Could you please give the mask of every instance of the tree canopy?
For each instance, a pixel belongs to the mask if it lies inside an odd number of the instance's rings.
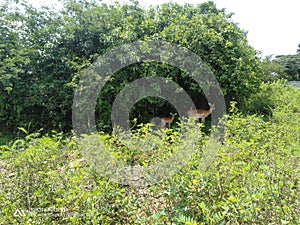
[[[227,100],[235,100],[241,104],[260,85],[260,62],[255,50],[248,44],[246,32],[239,28],[237,24],[232,21],[231,14],[222,9],[217,9],[215,4],[211,2],[196,5],[186,4],[169,3],[145,9],[136,1],[125,4],[107,4],[84,0],[69,0],[63,1],[63,7],[59,10],[50,9],[49,7],[35,8],[25,0],[17,1],[5,0],[0,7],[1,22],[0,53],[0,126],[7,130],[13,130],[20,126],[31,127],[36,130],[41,128],[67,130],[72,129],[71,120],[73,94],[84,69],[93,63],[98,57],[116,46],[139,40],[155,39],[168,41],[189,49],[198,55],[210,67],[219,82]],[[100,130],[110,130],[110,110],[116,96],[126,84],[140,77],[145,77],[150,74],[157,75],[171,79],[183,87],[195,101],[197,106],[205,107],[206,101],[200,88],[182,71],[172,66],[160,63],[146,61],[142,63],[131,65],[117,72],[102,90],[99,96],[97,107],[97,125]],[[132,108],[132,116],[137,118],[141,121],[146,121],[154,116],[163,116],[168,115],[172,106],[163,99],[149,98],[141,101]]]
[[[280,55],[275,57],[274,62],[284,67],[285,71],[284,72],[286,73],[288,81],[289,80],[300,80],[300,54],[296,54],[292,55]]]

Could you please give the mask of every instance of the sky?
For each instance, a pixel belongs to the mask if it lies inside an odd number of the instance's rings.
[[[262,57],[269,56],[281,55],[296,54],[296,52],[300,43],[300,15],[299,11],[300,7],[300,0],[214,0],[218,9],[225,8],[227,13],[234,13],[233,20],[239,27],[248,32],[247,36],[250,45],[254,47],[257,51],[260,51]],[[197,4],[205,2],[207,0],[139,0],[140,4],[146,7],[159,4],[166,2],[188,3]],[[40,1],[43,4],[52,4],[56,0],[28,0],[34,4],[32,5],[38,5]],[[104,0],[101,2],[114,2],[114,0]],[[121,2],[125,2],[129,0],[118,0]]]
[[[296,52],[300,43],[300,0],[214,0],[218,9],[225,8],[227,13],[234,13],[233,21],[239,24],[239,27],[248,32],[247,36],[250,45],[254,47],[257,50],[261,52],[262,56],[296,54]],[[146,6],[159,4],[163,2],[171,2],[168,0],[140,0],[141,4]],[[173,0],[172,2],[184,3],[184,2],[196,4],[206,2],[205,0]]]

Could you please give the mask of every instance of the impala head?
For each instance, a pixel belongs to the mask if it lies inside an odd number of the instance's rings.
[[[174,117],[178,114],[176,113],[174,113],[174,114],[170,112],[170,114],[173,118]]]
[[[215,104],[208,103],[210,107],[211,112],[212,111],[216,109],[215,106]]]

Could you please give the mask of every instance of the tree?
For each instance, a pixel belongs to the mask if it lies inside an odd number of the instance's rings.
[[[0,40],[1,56],[0,118],[0,125],[12,129],[31,123],[33,129],[45,128],[50,129],[70,130],[73,92],[84,70],[96,60],[98,56],[117,46],[138,40],[155,39],[163,39],[187,48],[201,57],[203,61],[207,63],[216,76],[228,101],[233,99],[241,103],[258,87],[260,80],[260,62],[256,55],[256,51],[248,44],[246,33],[237,26],[231,19],[231,14],[226,14],[224,9],[218,10],[213,2],[209,2],[197,5],[169,3],[147,9],[143,9],[138,2],[133,1],[128,4],[121,5],[117,3],[111,5],[97,4],[93,1],[71,0],[64,1],[64,7],[59,11],[54,11],[47,8],[35,9],[24,0],[17,3],[22,10],[9,9],[5,3],[1,6],[1,15],[4,26],[0,26],[3,33]],[[110,131],[110,109],[117,95],[126,84],[138,78],[157,74],[172,80],[180,85],[195,99],[203,99],[195,103],[199,106],[206,104],[205,99],[200,88],[183,71],[166,64],[151,62],[145,62],[131,65],[117,72],[109,82],[103,88],[98,99],[97,112],[97,123],[99,128],[106,131]],[[132,108],[132,117],[138,117],[140,121],[146,121],[155,116],[167,116],[172,106],[161,98],[148,98],[139,102]]]
[[[234,99],[241,103],[252,91],[256,89],[259,82],[258,76],[259,72],[259,61],[256,56],[256,52],[248,43],[245,32],[240,29],[235,23],[231,22],[231,14],[227,15],[224,10],[216,10],[214,3],[209,2],[197,6],[194,10],[192,6],[186,5],[182,7],[186,9],[184,15],[177,14],[178,16],[163,30],[162,35],[166,39],[188,48],[197,54],[210,66],[221,85],[224,93],[229,100]],[[168,5],[162,5],[161,11],[168,7],[180,10],[181,6],[175,4]],[[190,18],[187,16],[194,11],[194,15]]]
[[[64,85],[72,79],[72,72],[64,62],[65,53],[58,45],[58,40],[61,36],[57,32],[61,26],[61,19],[58,13],[52,11],[48,8],[36,9],[26,2],[21,1],[14,9],[7,6],[10,4],[3,4],[1,8],[1,16],[3,25],[1,27],[6,35],[1,35],[1,52],[3,52],[0,66],[1,70],[0,103],[1,101],[0,123],[3,129],[13,130],[20,126],[30,126],[35,130],[41,128],[50,129],[54,127],[62,129],[70,125],[70,111],[72,90]]]
[[[274,61],[285,68],[285,72],[287,75],[287,79],[290,80],[300,80],[300,54],[297,54],[293,55],[282,55],[276,56],[275,60]]]
[[[274,81],[283,78],[283,79],[287,79],[288,77],[286,73],[285,72],[285,68],[284,66],[279,64],[276,60],[272,60],[271,57],[272,56],[266,56],[262,61],[262,74],[261,79],[265,82]]]

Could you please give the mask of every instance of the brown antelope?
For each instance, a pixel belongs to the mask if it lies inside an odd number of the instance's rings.
[[[201,122],[204,123],[205,123],[205,121],[206,117],[207,117],[211,114],[214,109],[215,111],[215,104],[212,104],[208,103],[210,107],[210,109],[208,110],[201,109],[197,109],[193,110],[191,108],[188,112],[188,116],[191,118],[193,117],[198,119],[201,118]]]
[[[169,128],[170,128],[170,126],[174,119],[177,114],[177,113],[174,114],[170,112],[171,117],[170,118],[168,117],[161,118],[161,128],[164,128],[166,125],[167,123]]]

